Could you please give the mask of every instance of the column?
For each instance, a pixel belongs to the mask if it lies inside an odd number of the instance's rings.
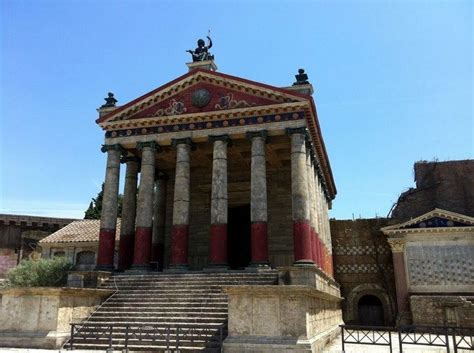
[[[267,137],[267,131],[263,130],[254,132],[247,132],[246,137],[251,140],[251,198],[250,202],[251,216],[251,266],[269,266],[268,251],[268,238],[267,215],[267,196],[266,173],[266,168],[265,145]]]
[[[405,239],[401,238],[388,238],[387,240],[392,250],[393,264],[395,279],[397,302],[398,318],[403,320],[403,315],[409,311],[408,294],[408,290],[405,266],[404,255]]]
[[[137,192],[137,182],[139,166],[139,159],[135,157],[124,157],[121,162],[126,163],[126,171],[124,193],[122,204],[121,227],[119,248],[118,269],[123,270],[127,269],[132,265],[133,259],[133,254],[135,231],[136,204]]]
[[[227,149],[230,139],[228,135],[221,135],[217,136],[209,136],[209,141],[213,142],[213,159],[212,180],[211,203],[211,220],[209,258],[209,265],[220,267],[227,267],[227,235],[228,205],[227,182]]]
[[[168,177],[164,173],[160,172],[157,176],[155,181],[154,208],[152,242],[152,246],[151,261],[157,263],[157,269],[162,270],[164,262],[164,251],[165,231],[166,209],[167,185]]]
[[[114,270],[114,264],[115,239],[117,216],[120,169],[120,159],[122,151],[122,147],[118,144],[112,145],[102,145],[101,152],[107,152],[107,162],[103,196],[100,226],[98,252],[96,269],[101,270]]]
[[[318,237],[319,237],[317,225],[318,225],[318,209],[317,186],[317,181],[315,171],[315,156],[313,151],[311,161],[311,167],[309,173],[311,180],[311,184],[312,210],[311,208],[312,214],[312,233],[313,249],[312,247],[313,255],[313,260],[320,269],[321,266],[318,255]]]
[[[134,253],[134,259],[132,269],[137,270],[148,270],[150,266],[152,238],[153,195],[155,168],[155,153],[158,146],[152,141],[148,142],[141,142],[137,143],[137,149],[142,151],[141,172],[137,206],[136,227]]]
[[[313,265],[311,246],[310,218],[309,203],[307,189],[306,149],[305,144],[305,127],[299,128],[288,128],[287,132],[291,137],[291,177],[292,199],[292,209],[293,229],[295,265]]]
[[[190,138],[183,138],[181,139],[173,139],[172,144],[177,149],[176,160],[175,181],[173,205],[173,213],[171,239],[171,252],[170,267],[188,269],[188,246],[190,195],[190,153],[192,142]]]
[[[314,231],[314,207],[313,209],[314,202],[312,182],[312,178],[311,145],[307,138],[306,143],[306,157],[307,179],[307,188],[309,207],[310,219],[309,217],[310,225],[310,230],[311,252],[311,258],[314,263],[316,263],[316,258],[315,254],[316,246],[314,236],[315,232]]]

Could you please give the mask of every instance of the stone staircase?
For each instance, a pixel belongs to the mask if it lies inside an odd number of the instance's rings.
[[[261,272],[232,271],[217,273],[191,272],[183,273],[161,273],[146,275],[115,275],[100,287],[119,290],[100,306],[88,319],[85,323],[78,325],[73,340],[73,349],[93,349],[102,350],[106,349],[121,350],[126,347],[131,351],[182,352],[220,352],[220,343],[227,333],[227,309],[228,299],[221,287],[229,285],[271,285],[277,283],[278,272],[272,270]],[[71,340],[66,343],[65,348],[71,348]]]

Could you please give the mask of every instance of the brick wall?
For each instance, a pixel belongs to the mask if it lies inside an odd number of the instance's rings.
[[[378,218],[374,219],[344,220],[330,220],[333,245],[333,253],[335,276],[336,281],[341,285],[341,294],[345,298],[342,304],[344,320],[347,323],[358,323],[358,300],[365,295],[373,295],[380,299],[384,307],[384,323],[389,324],[393,323],[395,311],[395,287],[391,251],[385,237],[379,229],[390,224],[390,220],[385,218]]]
[[[416,188],[411,188],[400,195],[397,204],[392,213],[392,217],[398,220],[403,221],[427,213],[435,208],[439,208],[459,213],[470,216],[474,216],[474,173],[474,160],[462,160],[460,161],[434,162],[419,162],[415,163],[414,168]]]

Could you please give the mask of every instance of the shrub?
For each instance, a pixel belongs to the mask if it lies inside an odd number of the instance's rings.
[[[52,259],[41,259],[36,261],[28,260],[22,261],[20,265],[8,272],[8,278],[11,286],[16,287],[37,287],[41,286],[46,287],[59,287],[65,285],[67,281],[67,272],[72,270],[72,265],[65,257],[56,257]]]

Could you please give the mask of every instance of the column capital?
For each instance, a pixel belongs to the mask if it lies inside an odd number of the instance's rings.
[[[158,152],[161,152],[161,147],[154,141],[148,141],[144,142],[137,142],[137,148],[138,150],[142,150],[147,147]]]
[[[110,145],[104,144],[101,147],[101,152],[105,153],[106,152],[110,150],[114,150],[122,152],[126,150],[119,144],[114,144]]]
[[[185,138],[176,138],[178,139],[172,138],[171,141],[171,145],[175,148],[180,144],[184,144],[190,146],[192,150],[194,150],[196,149],[196,145],[189,136]]]
[[[246,138],[250,140],[256,137],[259,137],[263,138],[265,142],[267,142],[268,134],[267,130],[261,130],[257,131],[247,131],[246,134]]]
[[[406,242],[404,238],[388,238],[387,241],[391,248],[393,254],[394,253],[400,253],[404,251],[405,244]]]
[[[132,162],[140,163],[140,159],[138,157],[134,156],[122,156],[121,161],[121,163],[125,163]]]
[[[224,134],[220,135],[209,135],[208,137],[208,141],[210,142],[221,141],[225,142],[230,146],[232,145],[232,141],[229,135],[227,134]]]
[[[288,135],[297,134],[301,134],[306,135],[306,127],[300,127],[296,128],[286,128],[286,134]]]

